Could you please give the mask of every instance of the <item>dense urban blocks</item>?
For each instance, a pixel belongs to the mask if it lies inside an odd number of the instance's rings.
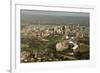
[[[51,61],[49,62],[58,61],[65,61],[82,60],[89,60],[90,56],[89,57],[90,51],[90,47],[89,38],[90,40],[89,34],[90,36],[89,29],[90,25],[89,21],[90,16],[89,15],[91,14],[84,12],[76,12],[58,11],[54,11],[36,10],[27,10],[23,9],[20,11],[21,31],[20,33],[21,37],[21,48],[20,46],[21,51],[20,60],[21,58],[21,63],[40,62],[46,62]]]
[[[34,62],[38,62],[55,61],[59,61],[76,60],[88,60],[89,58],[89,27],[83,25],[77,24],[78,25],[70,24],[59,24],[55,25],[47,24],[42,25],[40,24],[24,24],[26,25],[21,25],[21,62],[23,63]]]

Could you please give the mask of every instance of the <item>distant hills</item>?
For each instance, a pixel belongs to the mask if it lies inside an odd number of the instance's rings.
[[[74,12],[62,12],[48,11],[43,11],[35,10],[37,11],[33,10],[21,10],[21,24],[35,24],[33,23],[40,24],[77,24],[89,26],[89,13]]]

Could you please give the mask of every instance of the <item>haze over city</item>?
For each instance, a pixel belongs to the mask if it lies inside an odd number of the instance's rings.
[[[62,12],[50,11],[46,11],[32,10],[21,10],[21,24],[32,24],[36,23],[47,24],[77,24],[84,25],[88,26],[89,24],[89,13],[75,12]]]

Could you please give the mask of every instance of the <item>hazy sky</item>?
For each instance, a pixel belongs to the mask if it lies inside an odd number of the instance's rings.
[[[46,11],[32,10],[21,10],[21,24],[35,23],[39,23],[44,24],[44,23],[53,24],[71,24],[69,23],[76,24],[89,25],[89,13],[85,13],[75,12],[62,12],[58,11],[60,12],[52,11]]]

